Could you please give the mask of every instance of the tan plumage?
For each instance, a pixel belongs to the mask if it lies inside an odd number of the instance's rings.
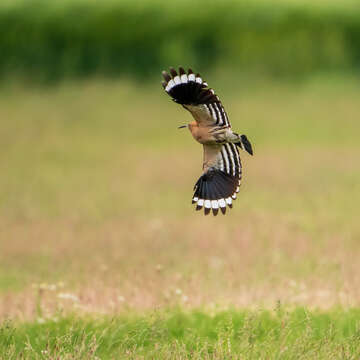
[[[199,74],[195,75],[190,68],[187,73],[180,66],[179,74],[172,68],[170,68],[170,75],[164,71],[163,76],[165,80],[163,86],[166,92],[178,103],[190,112],[195,120],[191,122],[187,126],[195,140],[203,145],[203,174],[196,183],[192,202],[197,204],[196,210],[204,209],[207,215],[212,208],[213,215],[217,215],[219,209],[225,214],[227,206],[232,207],[232,202],[236,197],[240,185],[242,173],[240,158],[237,146],[248,152],[252,155],[252,147],[245,135],[239,135],[233,132],[226,113],[218,97],[213,90],[208,87]]]

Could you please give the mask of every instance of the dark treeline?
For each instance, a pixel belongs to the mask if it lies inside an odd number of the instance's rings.
[[[183,64],[207,70],[219,65],[264,74],[279,76],[297,76],[317,71],[340,71],[360,68],[360,5],[324,5],[315,7],[311,5],[259,2],[245,2],[228,0],[215,2],[204,2],[176,1],[172,2],[146,1],[67,1],[28,1],[0,7],[0,74],[2,78],[14,74],[44,81],[51,81],[66,77],[82,77],[93,74],[99,74],[107,76],[122,75],[138,77],[148,77],[171,65]]]

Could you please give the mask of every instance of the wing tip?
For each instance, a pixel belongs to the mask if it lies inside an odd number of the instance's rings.
[[[204,215],[209,215],[211,211],[213,215],[216,216],[221,212],[222,216],[226,214],[227,207],[232,208],[232,204],[233,200],[232,196],[227,197],[229,198],[224,199],[224,198],[212,200],[206,199],[202,199],[195,196],[192,199],[192,204],[196,204],[195,210],[198,211],[202,210],[204,207]]]
[[[176,71],[173,67],[170,67],[169,69],[170,71],[170,75],[171,73],[172,77],[176,77],[178,75]]]
[[[162,85],[167,93],[180,104],[190,104],[194,105],[203,104],[207,104],[213,102],[219,102],[218,98],[215,94],[213,90],[209,90],[207,82],[206,83],[198,72],[195,76],[193,69],[189,68],[187,74],[183,66],[179,66],[178,73],[174,67],[169,67],[169,74],[166,70],[162,71],[162,75],[166,83]]]
[[[163,70],[162,73],[162,75],[165,81],[168,82],[171,80],[171,76],[166,72],[168,71]]]

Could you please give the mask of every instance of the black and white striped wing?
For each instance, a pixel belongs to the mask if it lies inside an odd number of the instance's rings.
[[[220,209],[223,214],[225,214],[227,206],[232,207],[232,203],[236,198],[236,194],[239,190],[242,174],[242,170],[240,158],[237,146],[231,143],[220,145],[204,145],[204,172],[195,185],[192,202],[196,204],[196,210],[200,210],[204,207],[205,215],[209,214],[211,210],[215,216]],[[218,151],[214,153],[214,146],[218,146]]]
[[[191,69],[189,68],[187,74],[181,66],[178,74],[174,68],[170,68],[170,75],[165,71],[162,73],[165,80],[162,84],[165,90],[172,98],[176,102],[182,105],[191,112],[193,116],[198,123],[205,123],[209,125],[218,126],[231,127],[229,120],[224,108],[221,103],[219,98],[215,93],[213,89],[208,88],[208,84],[203,80],[199,73],[195,75]]]

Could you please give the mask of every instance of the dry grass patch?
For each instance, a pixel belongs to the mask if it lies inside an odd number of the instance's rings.
[[[5,145],[0,158],[0,215],[0,316],[28,318],[53,314],[59,311],[101,311],[113,314],[128,308],[143,309],[180,304],[191,307],[207,304],[273,307],[277,301],[325,308],[335,305],[360,305],[359,255],[360,172],[357,165],[360,154],[356,136],[359,125],[358,85],[348,84],[273,87],[256,90],[235,89],[225,102],[235,127],[248,135],[255,144],[255,157],[243,155],[244,179],[239,197],[232,211],[225,217],[208,217],[195,213],[190,203],[192,186],[201,172],[201,150],[186,131],[177,130],[176,126],[191,118],[174,105],[156,88],[139,88],[132,84],[98,82],[67,85],[54,89],[0,93],[0,118],[8,119],[0,129],[0,142]]]

